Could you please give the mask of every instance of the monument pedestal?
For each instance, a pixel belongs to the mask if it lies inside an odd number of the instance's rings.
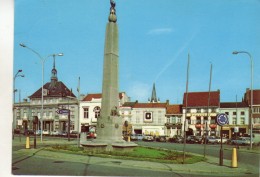
[[[131,142],[127,142],[123,140],[121,141],[123,142],[110,142],[98,141],[95,140],[91,141],[87,141],[81,144],[82,147],[84,147],[84,150],[88,152],[93,152],[93,153],[109,151],[116,151],[125,152],[129,152],[133,151],[133,149],[139,145],[136,144]]]

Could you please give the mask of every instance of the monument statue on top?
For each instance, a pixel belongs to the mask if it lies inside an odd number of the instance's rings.
[[[118,39],[118,27],[116,22],[115,3],[113,0],[110,0],[111,7],[110,8],[109,21],[106,26],[105,47],[104,53],[103,76],[102,91],[102,95],[101,110],[100,117],[98,117],[96,131],[97,129],[97,138],[92,141],[88,141],[82,144],[83,147],[86,147],[86,150],[101,151],[127,150],[131,150],[138,145],[134,143],[124,141],[122,137],[123,133],[123,121],[119,114],[118,107],[119,109],[119,88],[118,73],[119,67],[118,62],[119,58]]]
[[[112,0],[110,0],[110,5],[111,5],[110,9],[109,22],[116,22],[117,21],[116,12],[116,8],[115,10],[116,3]]]

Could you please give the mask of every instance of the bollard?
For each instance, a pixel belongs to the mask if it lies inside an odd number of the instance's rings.
[[[238,167],[237,160],[237,149],[235,148],[233,148],[232,152],[232,156],[231,167],[233,168],[237,168]]]
[[[30,143],[29,136],[27,136],[26,139],[26,149],[30,149]]]
[[[128,136],[128,142],[132,141],[130,140],[130,136]]]

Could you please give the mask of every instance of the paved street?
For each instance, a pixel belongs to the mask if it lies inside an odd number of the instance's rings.
[[[102,158],[91,156],[85,156],[46,151],[43,147],[53,144],[76,144],[76,139],[72,139],[69,143],[66,138],[48,138],[44,137],[44,141],[37,144],[38,149],[25,149],[25,140],[23,136],[21,139],[21,143],[17,136],[13,141],[12,168],[12,173],[16,175],[58,175],[81,176],[156,176],[180,176],[184,177],[193,176],[193,177],[200,176],[238,176],[240,177],[245,176],[254,177],[258,176],[258,167],[251,165],[239,164],[239,168],[230,168],[230,160],[224,158],[224,166],[218,166],[218,158],[208,156],[208,161],[194,164],[170,164],[150,162],[106,158]],[[152,142],[154,143],[137,142],[141,145],[158,146],[162,148],[181,147],[181,144]],[[198,148],[201,145],[187,145],[187,148],[195,147],[194,149]],[[259,154],[251,153],[254,157],[256,154],[259,158]],[[214,146],[207,147],[214,150]],[[33,144],[33,139],[31,139],[31,144]]]

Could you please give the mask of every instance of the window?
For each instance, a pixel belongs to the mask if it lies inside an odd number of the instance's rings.
[[[245,124],[245,119],[246,118],[242,117],[240,119],[240,124],[243,125]]]
[[[241,115],[245,115],[245,112],[243,111],[241,111]]]
[[[235,118],[234,117],[232,122],[234,126],[235,125],[237,124],[237,119]]]
[[[167,118],[167,123],[170,123],[170,118]]]
[[[236,112],[233,112],[233,115],[237,115]]]
[[[229,112],[225,112],[226,115],[229,115]]]
[[[83,115],[84,113],[83,117],[85,118],[89,118],[89,108],[83,108]]]
[[[98,118],[100,115],[100,108],[101,107],[97,106],[95,107],[94,107],[93,111],[95,114],[95,118]]]
[[[49,113],[50,118],[51,117],[53,116],[53,112],[51,110]]]

